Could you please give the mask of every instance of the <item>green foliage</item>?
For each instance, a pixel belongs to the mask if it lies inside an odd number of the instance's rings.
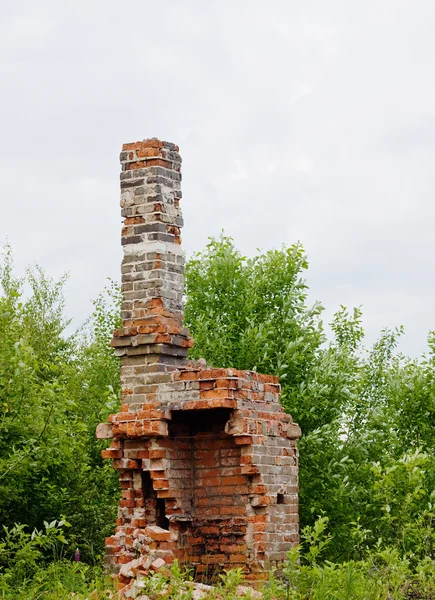
[[[17,588],[21,585],[40,568],[41,563],[47,558],[47,551],[50,551],[49,558],[58,560],[62,552],[61,546],[67,542],[62,528],[69,525],[65,520],[58,522],[54,520],[50,523],[44,522],[44,532],[34,529],[32,533],[27,532],[25,525],[16,525],[10,529],[3,527],[4,533],[4,538],[0,545],[0,586],[8,587],[12,584]]]
[[[228,570],[223,573],[219,575],[219,580],[216,586],[215,592],[217,597],[223,597],[229,600],[234,600],[240,596],[238,592],[238,587],[243,583],[244,577],[242,568],[237,568],[235,569]]]
[[[435,562],[427,557],[415,570],[407,559],[403,557],[397,549],[387,546],[383,546],[380,539],[373,549],[367,549],[359,560],[349,560],[337,563],[323,559],[319,561],[322,549],[326,548],[331,538],[326,531],[327,520],[321,517],[310,527],[306,527],[302,533],[302,544],[289,552],[287,560],[283,567],[281,581],[272,576],[270,584],[279,590],[274,597],[285,597],[294,599],[363,600],[403,600],[407,598],[421,598],[432,599],[435,592]]]
[[[13,277],[11,250],[7,248],[3,262],[0,266],[0,383],[0,522],[9,529],[16,523],[25,523],[31,528],[41,529],[44,521],[50,522],[62,514],[71,524],[71,553],[78,544],[84,557],[95,561],[101,553],[104,536],[110,532],[114,521],[117,492],[117,483],[110,465],[103,465],[100,456],[101,445],[95,438],[95,427],[117,403],[119,383],[119,367],[108,346],[109,334],[119,317],[119,292],[113,285],[95,302],[95,311],[87,326],[71,336],[66,334],[68,320],[64,318],[63,288],[66,278],[54,283],[38,268],[28,271],[22,281]]]
[[[196,358],[205,357],[212,365],[277,373],[292,385],[303,381],[306,372],[313,359],[313,353],[324,338],[317,318],[321,309],[319,304],[308,310],[305,305],[307,286],[300,277],[300,271],[308,267],[302,247],[298,245],[279,251],[273,250],[250,259],[244,258],[235,247],[231,239],[222,236],[219,240],[212,239],[204,252],[195,255],[188,263],[186,269],[186,286],[187,300],[185,310],[185,319],[195,336],[195,344],[191,355]]]
[[[410,598],[433,599],[435,592],[435,561],[427,558],[415,567],[394,548],[381,546],[379,542],[375,548],[366,551],[360,559],[335,563],[324,559],[323,555],[332,537],[327,531],[328,519],[321,516],[312,527],[303,528],[301,545],[292,549],[280,572],[272,571],[262,591],[264,600],[347,600],[403,600]],[[68,523],[54,521],[44,524],[46,530],[27,533],[22,525],[6,531],[6,536],[0,547],[0,592],[5,600],[11,600],[17,597],[29,599],[44,598],[50,600],[71,600],[112,598],[116,597],[110,580],[103,577],[100,571],[83,563],[72,563],[63,559],[61,547],[67,544],[63,529]],[[152,600],[164,599],[191,600],[195,597],[193,581],[188,570],[182,569],[176,561],[169,570],[160,571],[148,577],[138,576],[134,583],[132,597],[144,595]],[[201,586],[201,592],[205,600],[234,600],[241,597],[248,599],[254,597],[254,592],[245,587],[241,568],[224,572],[213,587]]]
[[[179,562],[175,561],[169,569],[158,571],[150,577],[138,577],[135,583],[136,593],[144,594],[151,599],[156,599],[162,597],[172,600],[192,600],[193,594],[192,579],[188,570],[182,568]]]
[[[10,529],[3,527],[4,536],[0,544],[0,594],[2,598],[9,599],[24,598],[28,600],[44,598],[52,599],[75,598],[76,600],[89,598],[91,594],[94,600],[112,597],[110,580],[103,577],[99,568],[92,567],[84,563],[74,563],[65,559],[64,552],[68,545],[65,527],[71,527],[65,520],[60,521],[44,522],[44,529],[30,532],[25,525],[17,525]]]

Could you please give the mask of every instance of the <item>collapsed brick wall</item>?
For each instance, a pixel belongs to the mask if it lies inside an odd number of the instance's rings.
[[[184,258],[180,248],[180,229],[183,223],[180,208],[180,159],[177,146],[152,139],[124,146],[121,156],[121,205],[124,222],[122,237],[124,256],[122,267],[122,327],[114,333],[113,346],[121,361],[122,404],[120,411],[97,429],[97,437],[112,439],[111,447],[103,452],[103,458],[112,458],[114,468],[119,471],[122,493],[115,533],[105,541],[108,563],[119,575],[120,586],[127,590],[135,574],[179,560],[193,567],[197,577],[210,578],[223,569],[242,566],[248,579],[257,580],[266,577],[269,568],[283,561],[287,550],[298,541],[297,450],[296,443],[301,430],[283,410],[279,401],[280,389],[277,377],[229,369],[211,369],[202,362],[188,361],[187,352],[193,341],[184,326],[182,305]]]

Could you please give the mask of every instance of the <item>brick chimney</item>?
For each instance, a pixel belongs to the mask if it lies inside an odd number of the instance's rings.
[[[267,578],[268,570],[285,560],[287,550],[298,541],[298,464],[297,445],[300,429],[280,406],[280,388],[278,378],[253,372],[208,367],[201,361],[188,361],[187,353],[192,341],[183,323],[184,260],[180,245],[180,229],[183,224],[180,209],[180,158],[177,145],[153,139],[124,145],[121,155],[121,206],[124,223],[122,234],[124,253],[122,265],[122,327],[115,332],[112,344],[121,361],[121,410],[97,427],[97,437],[111,440],[111,446],[102,453],[103,458],[111,458],[120,478],[121,497],[114,535],[106,540],[107,564],[117,575],[121,593],[134,596],[137,577],[178,560],[189,565],[199,580],[212,580],[224,569],[240,567],[253,585]]]
[[[124,219],[121,242],[124,250],[124,256],[121,269],[122,275],[122,328],[115,331],[113,343],[117,356],[144,356],[140,363],[148,372],[175,369],[186,356],[192,341],[187,330],[183,326],[184,256],[181,247],[180,230],[183,224],[180,207],[181,158],[178,153],[178,146],[154,139],[124,145],[120,157],[122,167],[121,178],[121,214]]]

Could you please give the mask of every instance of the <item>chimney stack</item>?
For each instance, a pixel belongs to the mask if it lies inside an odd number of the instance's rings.
[[[180,231],[183,223],[180,206],[181,159],[178,146],[152,138],[139,142],[124,144],[120,157],[122,168],[121,177],[121,214],[124,219],[121,241],[124,253],[122,264],[122,327],[115,332],[112,344],[118,356],[132,356],[147,355],[147,372],[172,370],[179,367],[193,343],[188,331],[183,326],[184,259],[181,247]]]

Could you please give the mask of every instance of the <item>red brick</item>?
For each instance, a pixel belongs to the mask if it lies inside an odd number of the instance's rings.
[[[149,147],[145,148],[137,148],[136,153],[137,157],[141,158],[148,157],[152,157],[159,156],[160,152],[158,147]]]
[[[103,459],[110,459],[121,458],[123,454],[122,450],[110,449],[104,449],[106,450],[102,450],[101,455]]]
[[[235,443],[240,446],[245,445],[249,445],[253,444],[253,438],[250,436],[236,436],[235,439]]]
[[[158,166],[166,168],[170,168],[172,163],[169,161],[164,159],[158,158],[151,158],[146,160],[146,166]]]
[[[145,167],[145,162],[143,161],[134,161],[136,162],[131,162],[126,164],[126,170],[131,170],[143,168]]]
[[[122,149],[124,151],[136,150],[142,147],[142,143],[144,142],[136,142],[134,143],[127,143],[123,144]]]
[[[204,380],[199,382],[200,390],[203,391],[212,390],[214,389],[216,385],[215,381]]]
[[[207,565],[212,564],[224,564],[226,557],[224,554],[216,554],[212,555],[204,555],[200,558],[202,563]]]
[[[232,554],[231,556],[230,554],[229,561],[231,563],[246,563],[247,559],[246,554]]]
[[[229,476],[225,477],[222,477],[222,485],[232,486],[245,485],[246,485],[246,478],[242,476]]]
[[[121,499],[120,502],[120,507],[123,508],[133,508],[134,506],[134,500],[132,499]]]
[[[166,450],[162,449],[151,449],[149,452],[149,458],[152,459],[161,459],[166,457]]]
[[[200,398],[202,399],[206,399],[229,398],[231,393],[229,390],[220,388],[221,389],[217,389],[206,391],[200,391]]]
[[[170,532],[163,529],[157,526],[148,526],[145,530],[145,535],[146,535],[155,541],[159,541],[160,542],[164,541],[168,542],[171,540],[171,536]]]
[[[179,375],[179,379],[182,380],[197,380],[198,378],[198,372],[196,371],[181,371]]]

